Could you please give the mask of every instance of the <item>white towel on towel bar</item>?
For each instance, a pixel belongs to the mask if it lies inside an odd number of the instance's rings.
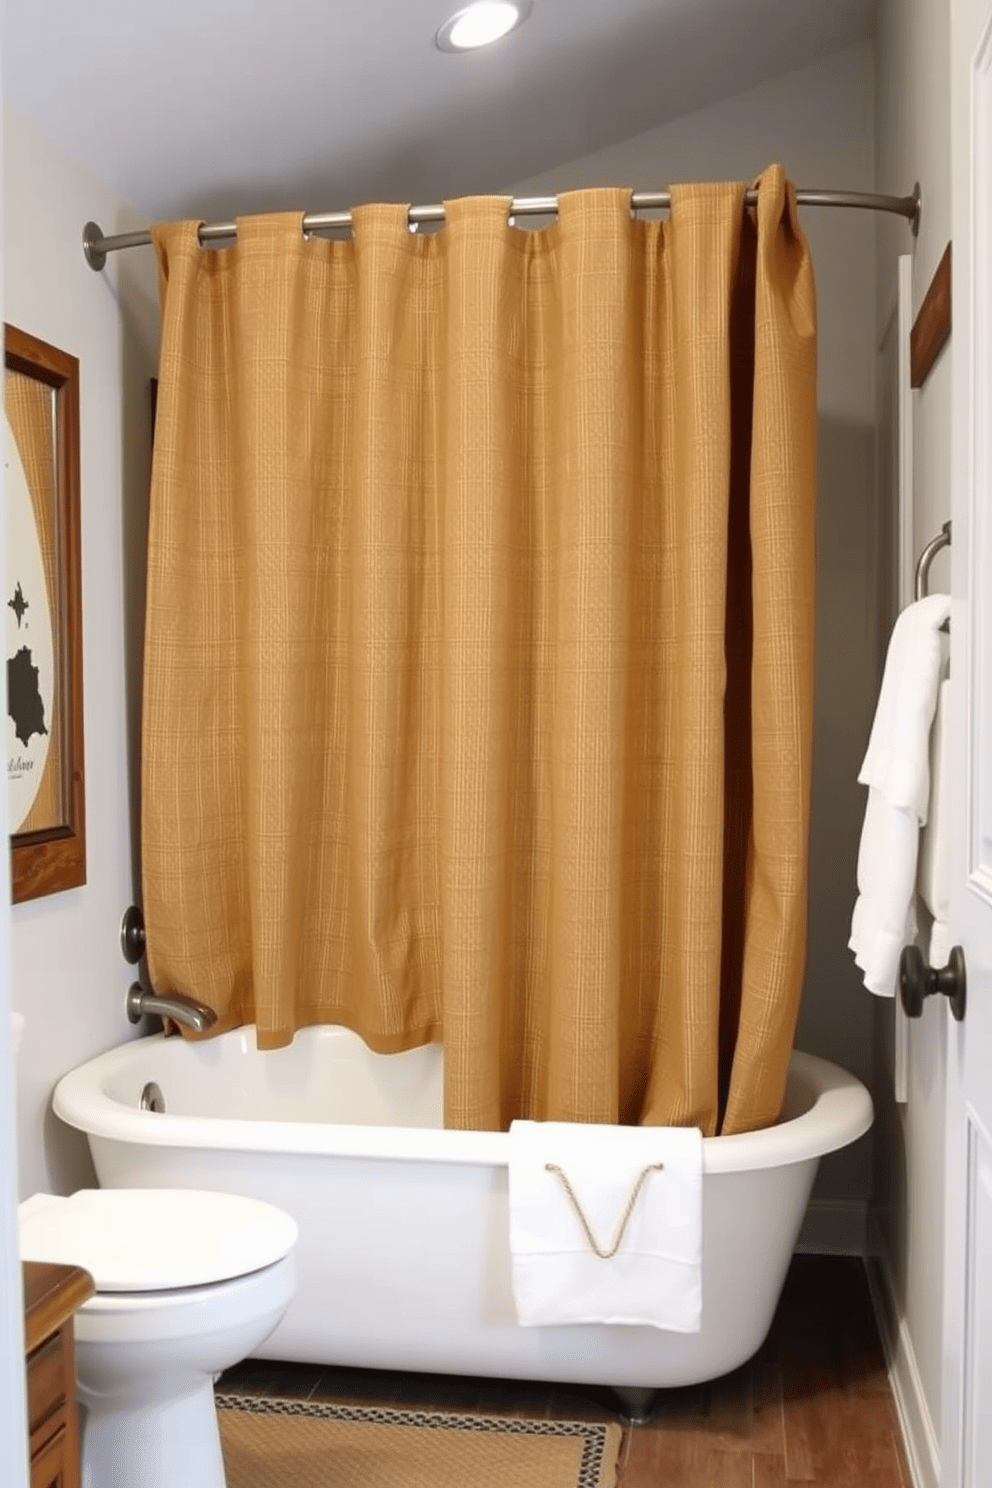
[[[878,789],[890,806],[913,811],[920,826],[926,822],[929,797],[929,735],[935,709],[943,655],[940,627],[949,617],[951,600],[948,594],[934,594],[908,605],[898,617],[890,638],[879,696],[866,754],[858,778],[859,782]]]
[[[849,947],[854,951],[856,964],[863,973],[864,986],[877,995],[894,996],[900,951],[915,940],[917,929],[914,894],[919,834],[919,824],[912,812],[891,806],[874,786],[869,791],[861,837],[857,868],[858,895],[853,912]]]
[[[949,813],[951,808],[950,770],[951,760],[949,711],[951,706],[950,679],[944,679],[940,685],[931,735],[930,771],[931,777],[930,803],[927,822],[921,834],[918,879],[918,892],[932,917],[928,960],[931,967],[939,970],[948,963],[952,942],[949,926],[951,854]]]
[[[641,1324],[683,1332],[699,1331],[701,1321],[702,1199],[703,1143],[697,1128],[633,1127],[568,1123],[517,1121],[510,1125],[509,1182],[509,1230],[513,1287],[519,1323],[526,1325],[589,1323]],[[650,1169],[637,1194],[615,1255],[605,1259],[592,1250],[561,1175],[565,1176],[600,1248],[609,1251],[617,1237],[630,1199],[644,1170]]]
[[[898,617],[888,649],[880,694],[866,754],[858,779],[869,791],[857,865],[858,896],[854,909],[849,943],[868,989],[880,995],[894,996],[900,950],[916,937],[915,892],[919,829],[927,821],[930,793],[929,737],[936,703],[943,654],[939,629],[950,613],[950,596],[933,594],[907,607]]]

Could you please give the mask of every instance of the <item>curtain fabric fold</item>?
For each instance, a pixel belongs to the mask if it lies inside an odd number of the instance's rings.
[[[814,280],[791,189],[776,166],[761,176],[757,209],[744,209],[742,184],[674,188],[669,222],[634,221],[624,190],[567,193],[554,225],[536,232],[507,225],[507,198],[449,201],[442,232],[411,234],[403,205],[356,208],[349,242],[303,238],[298,214],[239,220],[237,246],[205,252],[192,221],[155,228],[164,324],[150,520],[143,728],[142,857],[149,968],[155,988],[188,990],[217,1009],[220,1029],[254,1021],[260,1047],[278,1047],[309,1022],[344,1023],[384,1053],[443,1038],[448,1125],[499,1129],[515,1118],[698,1125],[707,1133],[762,1127],[779,1115],[803,972],[811,741],[816,402]]]

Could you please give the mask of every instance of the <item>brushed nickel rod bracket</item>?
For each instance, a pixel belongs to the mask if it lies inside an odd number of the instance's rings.
[[[90,220],[85,224],[82,235],[83,251],[87,262],[93,271],[99,271],[104,268],[107,256],[107,251],[102,245],[105,240],[102,230],[97,223]]]

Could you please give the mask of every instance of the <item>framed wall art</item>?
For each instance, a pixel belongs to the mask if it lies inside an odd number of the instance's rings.
[[[79,372],[76,358],[9,324],[5,328],[5,409],[4,452],[6,508],[7,780],[13,902],[18,902],[82,885],[86,879],[80,542]]]

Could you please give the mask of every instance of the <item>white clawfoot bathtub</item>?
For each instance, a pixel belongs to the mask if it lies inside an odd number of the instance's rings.
[[[438,1046],[378,1057],[355,1035],[337,1026],[301,1029],[289,1048],[259,1054],[250,1027],[196,1043],[150,1036],[113,1050],[66,1075],[57,1086],[53,1107],[63,1121],[86,1132],[101,1186],[209,1188],[263,1198],[293,1214],[299,1225],[296,1298],[262,1351],[266,1357],[331,1364],[612,1385],[631,1401],[639,1390],[693,1383],[727,1373],[759,1349],[770,1324],[821,1155],[857,1139],[872,1123],[872,1102],[862,1083],[824,1059],[794,1052],[781,1123],[760,1133],[707,1139],[704,1144],[703,1317],[699,1334],[670,1333],[646,1326],[588,1325],[523,1328],[515,1320],[507,1236],[507,1135],[441,1129],[442,1054]],[[152,1081],[164,1096],[165,1114],[138,1108],[143,1091]]]

